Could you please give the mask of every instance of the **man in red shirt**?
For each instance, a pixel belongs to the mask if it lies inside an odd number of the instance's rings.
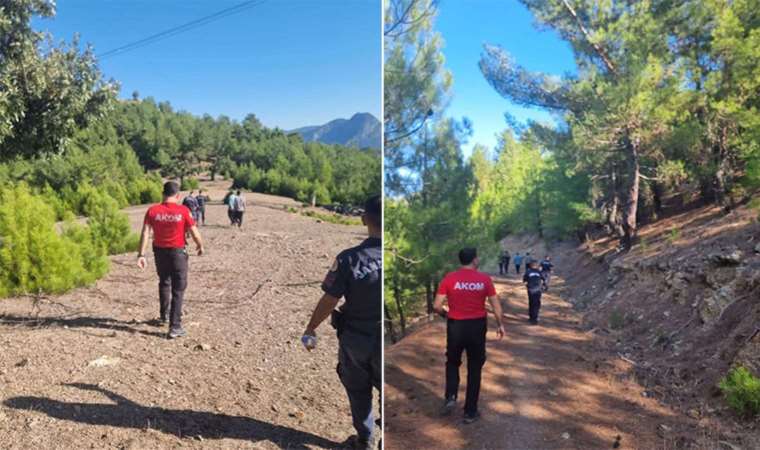
[[[166,323],[168,309],[170,314],[168,338],[172,339],[185,336],[186,332],[181,328],[181,321],[183,297],[187,282],[188,262],[189,256],[185,249],[186,243],[185,236],[188,231],[196,243],[198,256],[202,255],[204,251],[202,240],[189,209],[180,204],[179,185],[169,180],[163,187],[163,202],[150,207],[146,213],[142,230],[137,263],[141,270],[147,266],[145,255],[150,237],[150,230],[153,229],[153,249],[159,281],[160,321]]]
[[[486,299],[490,302],[498,326],[497,331],[499,339],[503,338],[502,308],[491,279],[488,275],[477,270],[479,262],[475,248],[464,248],[459,253],[459,259],[462,266],[459,270],[447,274],[439,285],[433,308],[438,312],[447,315],[447,350],[445,399],[442,414],[447,415],[455,408],[459,384],[459,370],[463,351],[467,351],[467,386],[464,410],[464,423],[472,423],[480,417],[477,406],[480,388],[482,367],[486,359],[486,346],[487,314],[485,306]],[[445,299],[448,304],[448,308],[443,304]]]

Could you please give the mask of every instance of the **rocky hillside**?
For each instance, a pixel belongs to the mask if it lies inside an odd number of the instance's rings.
[[[641,230],[641,242],[628,253],[617,253],[614,241],[607,239],[592,241],[573,252],[563,247],[558,265],[568,280],[568,291],[564,295],[584,314],[584,327],[609,343],[609,348],[622,358],[633,363],[638,378],[646,393],[678,407],[685,413],[724,435],[746,443],[760,442],[755,423],[749,424],[738,419],[722,399],[717,384],[732,366],[743,365],[760,376],[760,230],[756,211],[741,209],[726,215],[717,207],[704,207],[648,225]]]

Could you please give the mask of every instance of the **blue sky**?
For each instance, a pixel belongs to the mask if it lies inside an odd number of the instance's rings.
[[[289,129],[307,125],[318,125],[339,117],[347,118],[357,112],[368,112],[380,118],[381,98],[381,0],[269,0],[248,10],[139,49],[103,60],[100,66],[105,75],[121,82],[123,97],[129,97],[136,89],[142,97],[152,96],[159,100],[168,100],[177,108],[199,114],[226,115],[240,120],[248,113],[254,113],[267,126]],[[164,30],[239,4],[243,0],[57,0],[57,17],[52,20],[34,20],[35,28],[49,30],[56,39],[70,41],[76,31],[83,41],[94,45],[96,55]]]
[[[465,147],[465,154],[469,155],[474,144],[480,143],[491,149],[497,145],[496,135],[506,128],[504,113],[509,112],[520,121],[531,119],[541,121],[553,121],[552,116],[548,112],[516,106],[500,96],[487,82],[478,68],[479,59],[484,43],[500,45],[514,56],[517,62],[530,70],[559,74],[576,71],[571,48],[552,31],[539,31],[533,24],[533,15],[516,0],[442,0],[436,25],[445,42],[444,52],[446,59],[446,66],[453,74],[453,98],[446,114],[457,118],[468,117],[473,123],[474,135]]]

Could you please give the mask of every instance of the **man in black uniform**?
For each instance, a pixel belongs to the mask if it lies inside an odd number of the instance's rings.
[[[545,280],[542,273],[538,268],[538,262],[534,259],[528,259],[526,265],[526,271],[523,278],[523,281],[527,286],[529,302],[529,322],[533,325],[538,325],[538,320],[539,312],[541,305],[541,298]]]
[[[317,305],[302,337],[302,343],[310,351],[316,347],[316,329],[330,314],[339,339],[338,375],[348,395],[356,435],[349,438],[345,443],[357,449],[371,449],[374,433],[374,422],[372,410],[372,389],[381,390],[381,330],[382,252],[381,197],[377,195],[367,200],[362,220],[368,229],[369,237],[358,246],[345,250],[339,254],[326,276],[322,286],[324,294]],[[341,297],[345,297],[345,301],[338,310],[334,309]]]

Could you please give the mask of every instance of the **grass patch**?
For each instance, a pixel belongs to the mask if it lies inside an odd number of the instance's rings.
[[[669,231],[667,239],[670,244],[672,244],[676,242],[681,236],[680,230],[676,228],[673,228]]]
[[[626,322],[625,318],[621,312],[615,310],[610,314],[609,321],[609,325],[612,330],[618,330],[624,328]]]
[[[300,210],[294,207],[286,206],[285,208],[288,212],[312,218],[330,223],[344,225],[351,225],[355,226],[362,225],[361,219],[357,217],[337,215],[309,210]]]
[[[728,404],[739,414],[746,417],[752,417],[760,413],[760,380],[756,377],[747,369],[743,367],[739,367],[730,370],[726,377],[720,381],[719,386]]]

